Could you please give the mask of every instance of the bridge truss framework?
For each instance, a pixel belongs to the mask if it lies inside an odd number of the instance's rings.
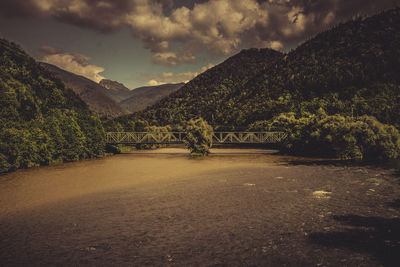
[[[106,143],[111,144],[178,144],[183,143],[186,135],[184,132],[106,132]],[[282,143],[287,137],[287,133],[275,131],[277,132],[214,132],[213,137],[213,144],[263,144]]]

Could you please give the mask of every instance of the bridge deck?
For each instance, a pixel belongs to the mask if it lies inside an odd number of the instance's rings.
[[[184,132],[106,132],[106,143],[111,144],[176,144],[183,143],[186,135]],[[288,134],[284,132],[214,132],[213,137],[213,144],[250,144],[265,143],[263,144],[272,143],[279,143],[285,140]]]

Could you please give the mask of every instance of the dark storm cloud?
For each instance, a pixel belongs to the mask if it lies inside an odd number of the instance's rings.
[[[400,1],[396,0],[337,0],[294,0],[293,2],[297,5],[304,6],[304,12],[307,13],[325,14],[333,11],[337,13],[339,17],[346,18],[355,14],[355,13],[359,13],[368,14],[377,12],[384,9],[391,8],[399,4]]]
[[[269,23],[265,25],[258,24],[246,34],[242,41],[247,41],[250,46],[257,46],[262,47],[272,41],[278,47],[292,47],[321,31],[325,30],[341,22],[345,22],[352,17],[358,15],[369,15],[400,5],[400,0],[304,0],[271,0],[267,1],[259,1],[260,5],[263,9],[268,11],[269,17]]]
[[[161,64],[177,65],[184,62],[194,62],[197,54],[205,50],[210,53],[230,55],[242,47],[270,47],[279,50],[294,46],[305,39],[340,22],[344,21],[357,14],[371,14],[400,4],[400,0],[270,0],[266,1],[256,0],[226,0],[190,1],[156,0],[1,0],[0,5],[0,14],[10,16],[31,16],[52,18],[70,24],[105,32],[127,27],[131,30],[132,35],[141,39],[145,48],[151,50],[153,54],[153,62]]]
[[[40,14],[40,10],[38,9],[36,4],[31,1],[19,1],[3,0],[5,1],[0,1],[0,13],[2,16],[9,17],[31,16],[35,17],[39,15]]]

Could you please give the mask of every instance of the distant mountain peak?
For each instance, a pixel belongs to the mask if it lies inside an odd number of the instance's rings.
[[[119,82],[107,79],[104,79],[99,82],[100,85],[109,90],[123,92],[129,92],[130,90],[130,89],[126,87],[126,86]]]
[[[71,89],[87,104],[92,111],[101,116],[114,117],[122,115],[129,114],[130,112],[121,106],[113,99],[107,94],[107,89],[93,81],[82,76],[69,72],[51,64],[41,62],[39,64],[52,74],[59,79],[64,83],[66,87]]]

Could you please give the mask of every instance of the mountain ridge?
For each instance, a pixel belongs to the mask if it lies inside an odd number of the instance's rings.
[[[62,69],[54,65],[42,62],[39,63],[58,78],[62,80],[65,85],[75,91],[88,105],[91,110],[100,116],[112,117],[116,117],[122,115],[129,114],[130,112],[121,106],[110,97],[109,97],[107,93],[107,89],[93,81],[87,78]]]
[[[166,84],[155,86],[147,86],[141,87],[131,90],[129,97],[121,101],[120,105],[125,108],[132,112],[135,112],[143,110],[148,107],[156,103],[169,95],[174,92],[180,89],[185,83],[177,83],[175,84]]]
[[[120,82],[107,79],[103,79],[98,83],[102,86],[107,89],[105,92],[108,96],[118,103],[130,97],[131,92],[132,90],[128,88],[121,83]]]
[[[252,48],[253,49],[243,50],[239,53],[229,58],[220,64],[202,73],[186,84],[179,90],[152,106],[140,113],[134,114],[144,119],[150,121],[157,120],[156,117],[165,114],[165,116],[161,116],[161,120],[158,120],[161,124],[179,124],[183,118],[186,120],[190,118],[190,114],[196,114],[208,120],[213,124],[216,124],[213,118],[218,115],[221,108],[226,106],[230,107],[233,103],[229,103],[229,95],[240,94],[239,89],[249,78],[254,76],[258,73],[274,64],[278,60],[282,58],[283,54],[277,51],[267,48],[262,49]],[[177,116],[172,115],[177,111],[183,111]],[[246,68],[238,68],[238,66],[246,66]],[[209,106],[214,105],[214,109]],[[162,118],[166,120],[161,122]],[[172,120],[165,119],[172,118]]]
[[[396,117],[400,116],[399,95],[400,47],[400,9],[396,8],[367,18],[359,18],[338,25],[330,30],[323,32],[286,54],[263,49],[254,49],[244,50],[195,78],[173,94],[143,111],[129,116],[120,121],[139,118],[162,125],[179,124],[194,117],[203,117],[211,124],[238,127],[245,127],[258,121],[269,120],[282,113],[293,112],[297,114],[314,113],[321,107],[331,114],[360,115],[364,114],[373,115],[383,122],[400,126]]]

